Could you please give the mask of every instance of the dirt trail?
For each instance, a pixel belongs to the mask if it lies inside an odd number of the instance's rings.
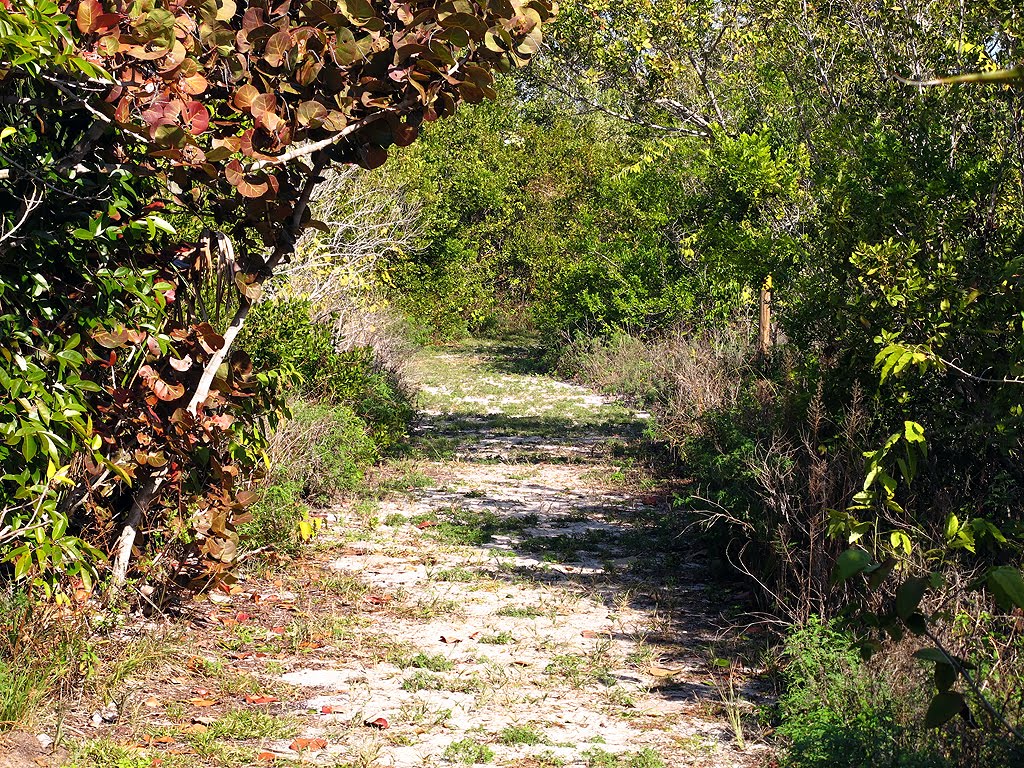
[[[341,588],[361,594],[336,653],[306,654],[283,663],[280,676],[301,703],[303,737],[327,741],[303,756],[312,763],[408,767],[483,763],[505,766],[754,766],[767,754],[748,738],[741,751],[722,702],[728,687],[713,671],[714,628],[730,594],[706,582],[702,567],[661,524],[666,508],[655,488],[633,465],[634,446],[644,427],[644,418],[579,387],[531,372],[520,351],[496,344],[479,344],[450,351],[425,353],[415,363],[421,417],[415,441],[418,458],[392,462],[377,479],[384,492],[378,505],[353,504],[330,513],[321,542],[321,558]],[[758,693],[750,686],[737,691],[739,710],[748,713]],[[284,741],[266,747],[282,757],[296,757]],[[369,604],[373,620],[357,616]],[[384,718],[386,730],[366,724]]]

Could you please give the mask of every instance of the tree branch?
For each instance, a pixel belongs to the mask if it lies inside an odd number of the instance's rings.
[[[411,106],[413,102],[408,100],[367,116],[358,121],[347,126],[337,133],[325,139],[300,146],[281,155],[254,163],[250,170],[257,171],[272,165],[281,165],[302,157],[309,155],[343,141],[356,132],[390,114],[400,113],[406,107]]]
[[[275,269],[285,257],[294,251],[297,235],[313,192],[320,180],[320,175],[329,162],[328,158],[321,157],[316,160],[296,203],[291,220],[281,233],[274,251],[262,271],[262,282],[273,274]],[[252,301],[243,295],[238,309],[230,324],[223,334],[224,345],[212,355],[205,368],[187,408],[188,412],[195,415],[208,397],[219,367],[223,364],[233,343],[242,329],[252,306]]]

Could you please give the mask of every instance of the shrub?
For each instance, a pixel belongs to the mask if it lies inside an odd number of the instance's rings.
[[[608,337],[591,338],[579,337],[562,350],[556,368],[561,373],[578,379],[606,393],[623,396],[638,404],[648,404],[657,396],[655,366],[649,345],[624,333],[616,333]]]
[[[365,469],[380,458],[380,448],[366,422],[346,405],[301,401],[292,405],[293,418],[281,425],[271,438],[270,454],[273,471],[251,510],[252,520],[240,527],[240,534],[250,549],[271,546],[280,551],[294,554],[303,540],[302,523],[309,520],[309,504],[321,505],[329,502],[339,494],[357,489],[363,480]]]
[[[18,725],[26,714],[36,705],[47,689],[44,675],[36,670],[27,669],[18,664],[0,660],[0,731],[7,730]]]
[[[39,601],[31,592],[19,591],[10,586],[0,592],[0,731],[21,727],[49,697],[80,696],[86,688],[86,682],[96,673],[95,656],[88,636],[89,630],[80,614]]]
[[[281,427],[272,440],[271,448],[276,477],[296,490],[299,498],[317,503],[327,502],[340,492],[354,490],[362,480],[364,469],[375,462],[380,456],[379,446],[374,440],[367,423],[346,406],[327,403],[300,402],[293,406],[293,419]]]
[[[310,315],[310,302],[302,299],[282,299],[263,302],[255,307],[241,337],[242,343],[258,366],[269,368],[293,367],[301,377],[299,396],[316,402],[344,404],[365,421],[375,441],[384,449],[403,439],[413,412],[406,390],[395,371],[380,360],[375,348],[361,347],[345,350],[336,349],[330,327],[313,321]]]
[[[300,522],[308,517],[309,509],[302,499],[301,489],[296,482],[278,481],[269,484],[261,490],[259,501],[250,508],[251,520],[239,527],[239,535],[250,550],[271,547],[287,554],[295,554],[301,542]]]
[[[803,626],[792,631],[784,647],[786,692],[778,703],[783,720],[778,732],[789,742],[781,764],[790,768],[863,768],[867,766],[891,766],[895,768],[938,768],[949,764],[930,750],[922,730],[917,726],[904,724],[919,722],[921,702],[899,698],[888,679],[873,672],[861,659],[853,639],[830,624],[813,618]]]
[[[863,768],[870,765],[897,768],[949,768],[978,765],[1002,768],[1019,765],[1021,748],[958,720],[939,729],[924,727],[924,714],[929,698],[926,668],[912,657],[913,646],[903,642],[888,653],[863,661],[857,639],[837,626],[814,617],[790,632],[783,649],[785,692],[778,703],[781,722],[778,732],[787,743],[780,764],[786,768]]]
[[[292,554],[312,530],[308,505],[323,505],[339,494],[359,488],[366,468],[378,460],[384,452],[405,440],[414,409],[397,372],[405,342],[397,337],[397,327],[385,317],[380,327],[369,321],[354,327],[351,316],[344,322],[314,322],[308,299],[275,298],[256,305],[240,340],[256,364],[268,368],[293,368],[301,379],[291,410],[291,419],[280,424],[270,440],[270,478],[252,511],[252,520],[240,529],[250,548],[269,546]],[[373,345],[339,350],[334,334],[340,328],[348,342]]]

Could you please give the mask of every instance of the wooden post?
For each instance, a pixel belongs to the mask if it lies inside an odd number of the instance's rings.
[[[772,277],[768,275],[762,285],[760,295],[760,306],[758,336],[759,340],[759,354],[762,358],[768,355],[772,346],[771,321],[772,283]]]

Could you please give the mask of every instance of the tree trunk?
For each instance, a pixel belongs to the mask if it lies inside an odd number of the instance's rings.
[[[107,598],[108,604],[113,602],[126,582],[129,563],[137,532],[163,481],[163,474],[154,474],[147,479],[135,496],[124,527],[115,545],[115,555],[112,570],[112,579]]]
[[[760,295],[760,305],[758,335],[758,348],[759,356],[763,358],[767,357],[772,347],[772,331],[771,327],[772,307],[772,279],[769,275],[762,285]]]

